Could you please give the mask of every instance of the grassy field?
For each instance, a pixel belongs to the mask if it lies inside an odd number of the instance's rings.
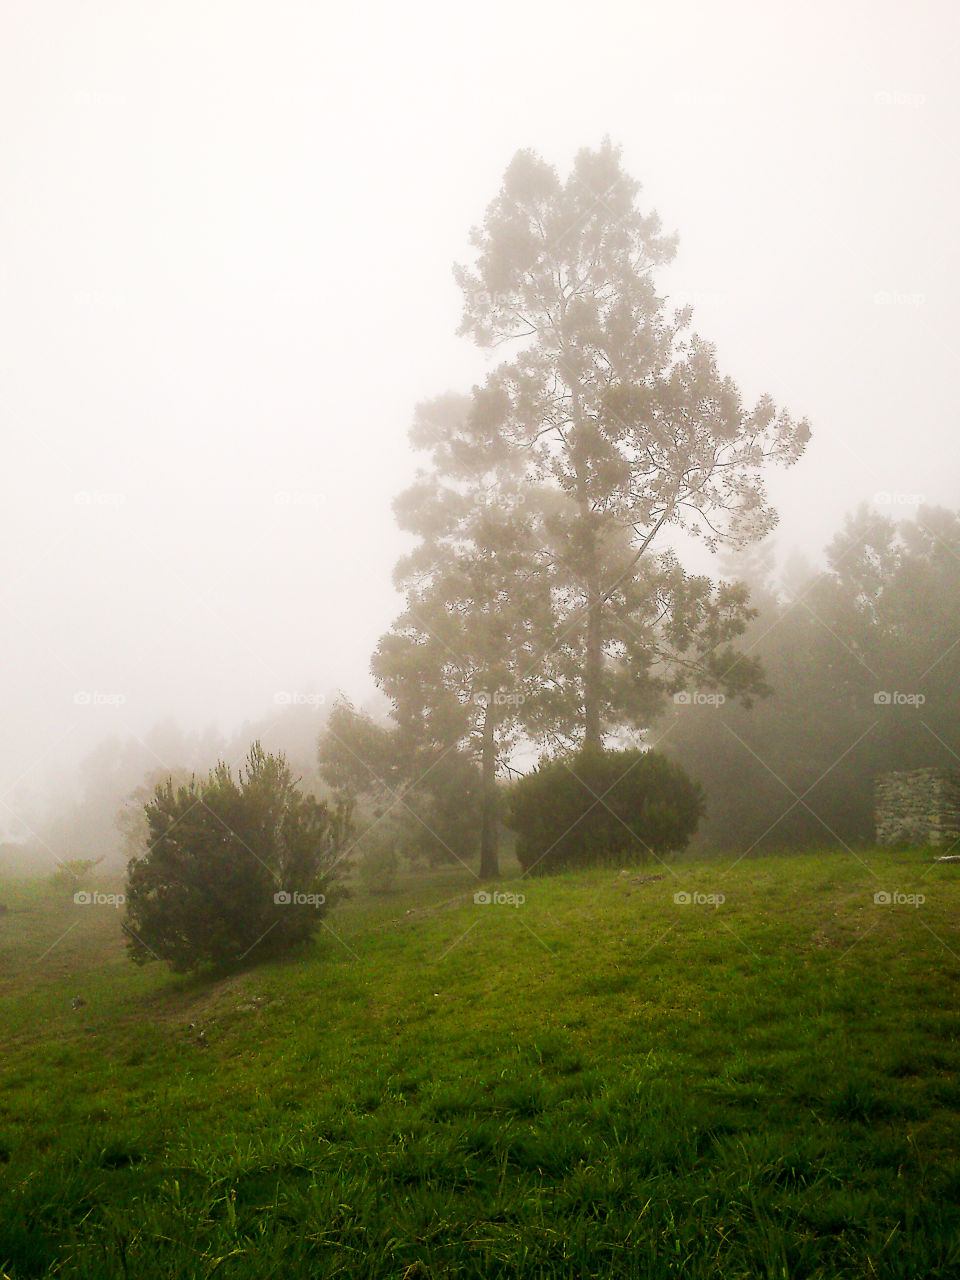
[[[315,946],[302,957],[205,982],[134,967],[125,957],[115,907],[76,904],[25,884],[0,883],[0,1038],[0,1274],[12,1280],[35,1278],[302,1277],[629,1277],[924,1278],[960,1276],[960,866],[933,866],[927,854],[825,854],[679,866],[665,873],[603,871],[503,884],[525,902],[476,904],[468,877],[451,874],[380,899],[355,899],[337,908]]]

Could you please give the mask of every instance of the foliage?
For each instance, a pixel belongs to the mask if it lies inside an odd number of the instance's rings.
[[[679,766],[656,751],[627,750],[598,752],[587,748],[575,755],[546,761],[515,784],[511,793],[508,823],[517,834],[517,857],[525,871],[541,873],[605,862],[632,863],[663,857],[686,847],[704,810],[702,793]]]
[[[355,803],[361,796],[368,795],[384,800],[393,794],[402,784],[403,761],[396,736],[391,727],[374,721],[370,715],[356,711],[349,699],[342,697],[332,706],[320,736],[317,749],[320,777],[338,796]]]
[[[411,740],[409,729],[394,723],[380,724],[342,698],[332,709],[318,745],[320,776],[354,812],[358,846],[363,843],[369,830],[389,827],[393,846],[411,863],[422,862],[431,865],[454,861],[472,861],[477,851],[480,801],[479,770],[468,751],[434,746]]]
[[[414,485],[397,500],[395,508],[400,526],[418,538],[417,546],[396,565],[395,582],[405,595],[404,610],[379,643],[371,665],[379,684],[392,700],[399,733],[413,759],[442,757],[453,748],[481,762],[481,875],[497,875],[496,773],[526,720],[525,710],[540,690],[539,656],[550,629],[551,607],[547,579],[539,571],[535,508],[516,476],[520,466],[488,431],[478,400],[450,394],[419,406],[410,435],[413,447],[430,452],[430,467],[419,471]]]
[[[336,866],[347,835],[349,810],[343,802],[332,808],[299,791],[283,756],[266,754],[258,742],[253,746],[238,778],[222,762],[206,777],[175,786],[172,778],[158,786],[146,808],[149,848],[143,856],[129,861],[126,891],[128,950],[137,963],[163,959],[176,971],[236,963],[256,951],[257,958],[283,951],[310,936],[330,903]]]
[[[470,751],[459,749],[434,750],[420,752],[414,757],[416,772],[404,794],[401,812],[411,833],[410,847],[411,861],[421,860],[432,866],[453,862],[470,865],[475,864],[478,852],[482,797],[481,777],[477,762]]]

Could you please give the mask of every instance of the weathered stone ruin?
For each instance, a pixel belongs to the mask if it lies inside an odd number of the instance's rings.
[[[875,819],[877,842],[882,845],[951,847],[960,839],[960,772],[934,768],[924,768],[880,775],[875,782]]]

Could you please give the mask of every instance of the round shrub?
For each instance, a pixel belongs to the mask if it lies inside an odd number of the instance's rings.
[[[634,749],[618,751],[583,750],[576,754],[546,761],[512,787],[507,822],[517,835],[517,857],[525,871],[540,873],[606,863],[642,863],[652,856],[661,857],[686,847],[705,809],[702,791],[679,766],[658,752]]]

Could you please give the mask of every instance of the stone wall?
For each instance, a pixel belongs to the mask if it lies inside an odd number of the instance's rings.
[[[937,847],[951,846],[960,839],[960,772],[931,768],[883,774],[875,780],[875,819],[877,842],[882,845],[929,845]]]

